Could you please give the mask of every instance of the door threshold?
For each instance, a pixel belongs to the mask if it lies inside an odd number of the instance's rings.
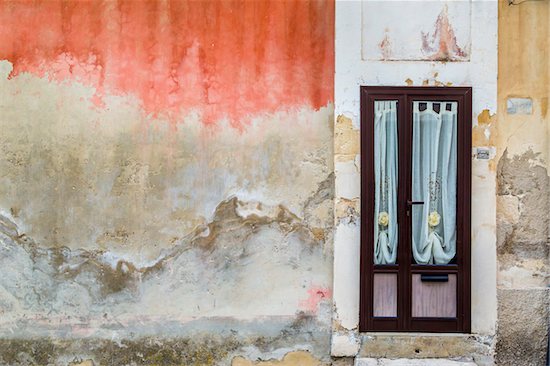
[[[411,337],[434,336],[443,336],[447,337],[458,336],[462,337],[463,336],[467,336],[478,335],[475,333],[471,333],[449,332],[387,332],[371,331],[358,333],[362,336],[407,336]]]

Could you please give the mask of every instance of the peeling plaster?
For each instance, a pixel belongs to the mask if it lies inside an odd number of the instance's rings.
[[[501,261],[501,267],[505,269],[518,264],[518,260],[525,259],[545,259],[549,267],[550,247],[547,240],[549,223],[547,194],[548,196],[550,178],[544,163],[540,161],[540,153],[534,153],[531,149],[519,156],[509,157],[506,149],[498,164],[498,195],[509,200],[516,199],[518,205],[499,205],[499,213],[499,232],[498,251]]]
[[[359,308],[359,281],[360,235],[360,222],[353,223],[341,223],[336,226],[334,238],[334,265],[337,270],[334,273],[334,305],[336,310],[333,318],[339,325],[345,329],[350,330],[357,328],[358,324]]]
[[[477,117],[477,124],[474,124],[472,128],[472,147],[491,146],[496,146],[497,142],[497,136],[498,132],[497,125],[497,117],[495,113],[491,113],[488,109],[484,109]]]
[[[334,357],[353,357],[357,355],[360,348],[361,342],[352,331],[346,333],[333,333],[331,343],[331,355]]]
[[[352,120],[344,115],[339,115],[336,120],[334,139],[334,146],[335,160],[339,162],[344,162],[350,160],[354,160],[360,151],[360,130],[354,127]]]
[[[99,1],[80,4],[50,1],[0,5],[1,37],[9,41],[0,44],[0,265],[7,271],[0,279],[0,363],[54,365],[228,365],[236,356],[263,360],[306,349],[310,357],[326,364],[329,355],[332,308],[332,269],[334,217],[333,60],[333,2],[163,2]]]

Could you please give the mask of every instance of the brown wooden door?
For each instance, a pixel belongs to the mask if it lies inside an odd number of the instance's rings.
[[[471,88],[407,87],[361,87],[361,213],[361,266],[360,331],[470,332],[470,235],[471,147]]]

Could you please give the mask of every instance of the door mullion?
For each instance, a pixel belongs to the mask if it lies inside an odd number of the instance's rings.
[[[398,325],[400,330],[406,330],[407,326],[407,298],[408,278],[406,245],[408,232],[407,225],[406,206],[407,194],[406,185],[408,165],[407,161],[409,152],[407,146],[408,137],[407,108],[407,103],[405,95],[399,96],[398,121],[398,155],[399,159],[398,164],[398,211],[400,225],[399,226],[399,244],[398,248],[399,268],[398,297]]]
[[[404,330],[411,330],[412,289],[411,262],[411,225],[412,219],[409,213],[409,207],[406,207],[403,214],[405,215],[404,225],[405,237],[403,243],[404,260],[405,286],[404,292],[405,296],[404,307],[404,318],[405,326]],[[405,173],[402,182],[404,192],[403,199],[404,206],[407,201],[412,201],[411,189],[412,183],[412,176],[411,172],[412,160],[412,109],[411,110],[412,101],[410,96],[406,95],[404,123],[406,128],[405,140],[403,144],[406,156],[405,161]]]

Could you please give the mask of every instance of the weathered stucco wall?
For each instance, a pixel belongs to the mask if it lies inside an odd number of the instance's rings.
[[[549,57],[550,37],[550,5],[547,1],[523,3],[512,7],[502,0],[499,9],[499,60],[497,157],[498,161],[497,211],[498,243],[497,249],[499,262],[498,275],[498,315],[497,362],[503,365],[545,365],[550,305],[549,299],[550,257],[548,240],[549,234],[549,196],[550,192],[548,171],[550,120],[548,113],[548,101],[550,89],[550,61]],[[509,108],[510,98],[523,98],[515,103],[525,108]]]
[[[328,359],[332,297],[334,12],[332,1],[0,1],[0,364],[248,364],[248,360],[281,359],[287,365],[288,358]],[[296,348],[312,354],[283,356]]]
[[[422,6],[439,8],[434,13],[433,9],[413,17],[408,6],[397,6],[391,2],[366,1],[360,2],[337,2],[336,7],[335,145],[335,182],[334,305],[335,309],[333,325],[332,355],[355,355],[364,344],[360,354],[366,358],[374,348],[366,343],[371,338],[358,335],[360,220],[359,206],[360,194],[359,148],[360,114],[359,89],[360,85],[417,86],[424,85],[447,86],[473,86],[473,102],[472,205],[472,329],[473,335],[455,355],[474,357],[476,362],[487,364],[492,363],[492,349],[497,316],[496,273],[496,186],[495,131],[497,103],[497,3],[493,1],[473,1],[469,3],[469,12],[459,12],[460,18],[455,22],[446,2],[424,2]],[[383,18],[391,12],[383,10],[384,5],[393,9],[387,19],[399,19],[393,23],[382,20],[378,23],[391,28],[380,33],[378,60],[362,56],[361,52],[369,38],[363,35],[365,12],[376,11],[378,17]],[[434,341],[418,340],[417,344],[423,344],[423,352],[411,352],[408,357],[449,357]],[[388,337],[380,342],[393,344],[392,353],[386,356],[405,357],[399,349],[415,342],[409,339]],[[478,147],[489,149],[489,159],[478,159],[476,153]],[[402,55],[408,48],[400,44],[410,42],[413,36],[419,47]],[[418,29],[414,34],[391,30],[392,25],[400,29]],[[398,50],[397,59],[392,53]],[[468,31],[460,27],[472,27]],[[397,22],[410,23],[404,26]],[[427,46],[423,39],[431,42]]]

